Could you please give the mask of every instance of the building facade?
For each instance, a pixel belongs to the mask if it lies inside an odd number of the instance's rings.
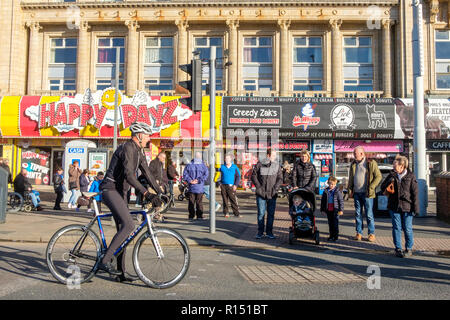
[[[97,91],[106,90],[113,85],[117,47],[120,51],[120,74],[119,87],[127,96],[134,96],[138,92],[145,92],[150,96],[176,96],[174,89],[178,82],[187,80],[187,75],[177,67],[192,60],[192,51],[199,51],[202,60],[209,57],[211,47],[215,45],[220,64],[231,62],[229,66],[218,70],[216,88],[219,96],[251,96],[337,98],[411,98],[413,93],[413,53],[412,49],[413,9],[409,0],[324,0],[244,1],[240,0],[168,1],[130,0],[116,1],[84,0],[72,1],[25,0],[21,1],[2,1],[0,13],[1,40],[4,50],[0,51],[0,96],[72,96],[85,93],[86,89]],[[429,99],[448,99],[450,92],[450,2],[446,0],[423,0],[425,57],[425,97]],[[446,169],[448,153],[430,148],[430,162],[439,161],[439,169]],[[204,68],[204,85],[206,85],[208,69]],[[54,143],[61,144],[60,139],[54,139]]]

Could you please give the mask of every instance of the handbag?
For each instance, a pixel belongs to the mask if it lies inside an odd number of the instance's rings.
[[[383,193],[383,195],[388,196],[389,196],[395,193],[394,186],[394,181],[392,181],[387,187]]]
[[[90,201],[89,198],[86,198],[82,196],[80,196],[77,200],[77,204],[81,206],[88,206]]]
[[[76,181],[71,181],[73,182],[69,182],[69,190],[75,189],[77,188],[77,184]]]

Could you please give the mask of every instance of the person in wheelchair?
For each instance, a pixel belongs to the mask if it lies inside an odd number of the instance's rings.
[[[14,187],[14,191],[22,195],[25,203],[28,197],[30,198],[33,204],[34,209],[38,211],[42,211],[44,209],[39,205],[40,201],[39,192],[32,190],[32,186],[27,177],[27,170],[24,168],[22,168],[21,171],[16,177],[13,182]]]

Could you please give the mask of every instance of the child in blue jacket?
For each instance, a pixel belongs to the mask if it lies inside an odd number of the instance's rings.
[[[344,208],[344,204],[343,195],[341,191],[336,186],[338,180],[334,177],[330,176],[328,180],[328,184],[329,186],[323,193],[321,201],[321,212],[327,215],[329,227],[329,231],[330,235],[327,241],[337,241],[339,236],[339,216],[343,214]]]
[[[101,171],[97,173],[97,175],[91,185],[89,192],[100,192],[99,187],[104,178],[104,173]],[[101,206],[102,196],[100,195],[98,195],[94,197],[97,202],[97,204],[99,212],[101,212]],[[92,209],[89,209],[88,212],[92,212]]]

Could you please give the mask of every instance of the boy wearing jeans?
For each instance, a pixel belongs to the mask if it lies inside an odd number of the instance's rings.
[[[336,189],[337,180],[335,177],[329,176],[328,183],[329,187],[325,190],[322,196],[321,203],[321,212],[327,215],[329,227],[329,231],[330,235],[327,241],[337,241],[339,236],[339,216],[343,214],[344,206],[344,202],[342,193],[337,187]]]

